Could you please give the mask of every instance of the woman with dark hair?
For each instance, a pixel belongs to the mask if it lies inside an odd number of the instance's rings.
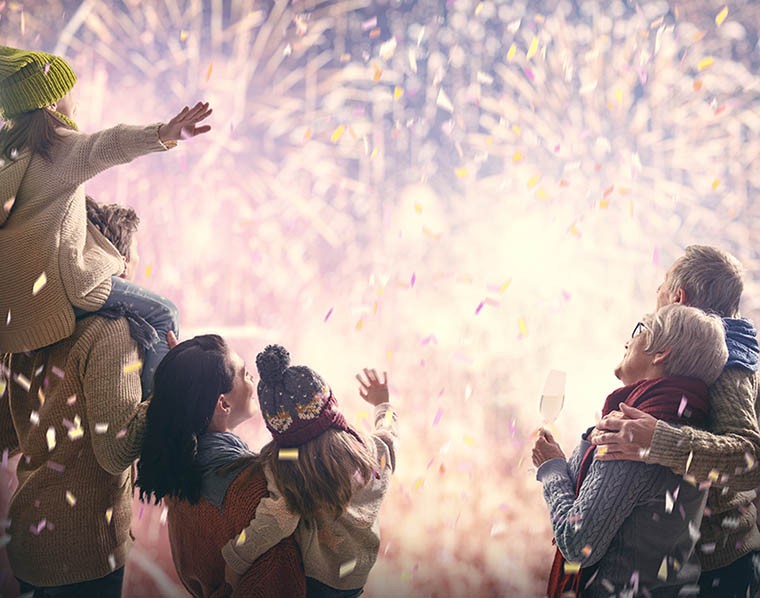
[[[227,541],[251,521],[260,500],[267,494],[267,482],[262,472],[244,468],[239,458],[253,454],[231,430],[254,414],[253,382],[242,358],[217,335],[202,335],[175,345],[159,364],[155,376],[154,396],[147,411],[147,423],[141,456],[137,468],[141,500],[165,501],[168,508],[168,528],[173,560],[182,583],[194,597],[228,595],[232,589],[224,581],[225,566],[221,550]],[[287,538],[263,555],[247,573],[236,588],[234,596],[305,596],[305,581],[299,549],[293,538]]]

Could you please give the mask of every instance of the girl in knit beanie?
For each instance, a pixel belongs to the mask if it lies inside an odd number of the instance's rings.
[[[381,381],[375,370],[364,369],[364,376],[358,375],[361,397],[375,407],[375,432],[370,436],[360,433],[347,424],[330,389],[316,372],[304,366],[291,366],[288,352],[282,346],[270,345],[256,359],[260,376],[258,395],[263,418],[274,439],[257,456],[246,458],[247,462],[264,469],[270,497],[262,499],[249,526],[221,550],[227,564],[226,579],[234,588],[239,578],[261,554],[294,532],[302,554],[309,596],[332,596],[344,598],[359,596],[376,559],[379,547],[379,510],[395,466],[396,412],[389,403],[386,375]]]
[[[125,306],[152,325],[155,333],[143,356],[142,381],[144,398],[150,394],[154,369],[167,350],[166,333],[177,330],[177,309],[169,300],[118,277],[125,269],[124,258],[100,232],[87,224],[84,182],[110,167],[129,162],[143,154],[170,149],[178,140],[207,132],[211,127],[196,125],[212,113],[207,103],[184,109],[168,122],[142,126],[121,125],[90,135],[79,133],[73,119],[75,108],[71,93],[77,78],[70,66],[61,58],[45,53],[0,46],[0,118],[5,122],[0,132],[0,256],[0,319],[0,352],[13,353],[32,350],[58,342],[73,332],[76,318],[103,308]]]

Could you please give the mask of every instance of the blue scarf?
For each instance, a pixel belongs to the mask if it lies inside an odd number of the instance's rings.
[[[743,318],[739,319],[729,318],[723,318],[724,325],[726,330],[726,342],[729,354],[726,367],[735,366],[742,367],[752,372],[758,372],[758,357],[760,354],[760,350],[756,336],[757,332],[754,326],[750,320]]]
[[[227,490],[237,476],[240,471],[240,466],[222,474],[217,473],[219,469],[230,464],[241,457],[249,456],[253,454],[242,440],[234,434],[227,432],[223,433],[207,432],[199,438],[196,458],[202,474],[201,491],[201,496],[221,510]]]

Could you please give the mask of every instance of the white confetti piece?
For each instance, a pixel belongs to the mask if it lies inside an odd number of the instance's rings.
[[[357,559],[353,559],[340,565],[339,572],[339,577],[342,578],[348,575],[353,572],[355,568],[357,563]]]
[[[439,91],[436,102],[437,106],[453,114],[454,108],[450,100],[444,90],[441,88]]]
[[[11,320],[11,310],[9,309],[7,314],[6,321],[6,326],[8,326],[10,324]]]
[[[96,423],[94,427],[95,431],[95,433],[100,434],[107,432],[109,425],[108,423]]]
[[[42,272],[40,276],[36,280],[33,285],[32,291],[32,295],[35,296],[44,288],[47,283],[46,273]]]
[[[168,514],[168,507],[164,506],[160,515],[160,523],[161,525],[165,525],[167,520]]]
[[[413,73],[417,73],[417,68],[416,54],[414,48],[409,48],[408,53],[408,59],[410,68]]]
[[[116,569],[116,563],[115,558],[113,554],[110,554],[108,558],[109,565],[112,571]]]
[[[50,426],[46,433],[46,438],[48,449],[49,451],[53,451],[56,446],[56,436],[54,427]]]
[[[693,459],[693,451],[690,451],[689,456],[688,456],[685,468],[685,474],[688,473],[691,464]]]
[[[68,430],[68,435],[69,439],[73,441],[82,438],[84,435],[84,429],[82,428],[80,415],[75,417],[73,426]]]
[[[666,490],[665,499],[665,512],[669,514],[672,512],[674,504],[674,499],[670,492]]]
[[[15,378],[18,385],[22,387],[25,391],[29,392],[31,385],[31,381],[22,374],[17,374]]]
[[[663,581],[667,580],[668,575],[667,558],[668,557],[664,557],[659,568],[657,576],[659,580]]]
[[[39,413],[36,411],[31,411],[29,420],[32,425],[38,425],[40,420],[39,417]]]

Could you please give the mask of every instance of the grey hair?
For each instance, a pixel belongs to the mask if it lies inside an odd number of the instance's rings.
[[[691,245],[686,248],[685,254],[676,260],[671,269],[669,280],[669,292],[674,293],[680,288],[685,291],[687,304],[724,317],[736,317],[739,312],[739,304],[743,289],[743,272],[741,264],[733,255],[711,246]]]
[[[728,351],[725,338],[725,329],[722,319],[716,315],[707,314],[700,309],[680,304],[671,304],[662,307],[656,313],[645,316],[642,321],[648,333],[647,344],[643,351],[650,354],[670,351],[663,363],[665,375],[693,377],[702,380],[708,385],[713,384],[721,374],[728,359]]]

